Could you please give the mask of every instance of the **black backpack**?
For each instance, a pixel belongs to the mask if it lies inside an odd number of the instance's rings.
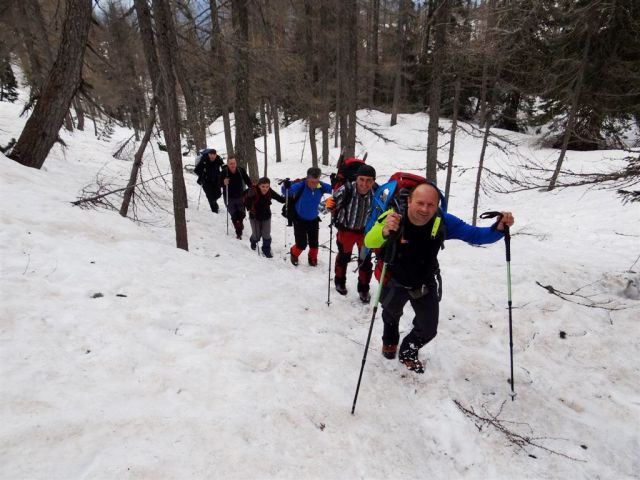
[[[297,214],[295,208],[297,202],[307,186],[303,186],[296,194],[292,196],[286,195],[288,199],[282,206],[282,216],[288,219],[288,226],[292,226]],[[306,180],[303,178],[299,178],[291,181],[291,185],[301,182]]]

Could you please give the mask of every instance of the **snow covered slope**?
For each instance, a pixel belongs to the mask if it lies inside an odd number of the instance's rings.
[[[25,168],[0,155],[0,257],[0,479],[136,478],[638,478],[640,399],[638,392],[640,304],[621,295],[629,279],[638,279],[640,246],[640,207],[622,204],[611,192],[587,188],[482,196],[480,209],[510,209],[517,215],[512,244],[512,270],[516,401],[510,399],[504,243],[479,248],[451,241],[440,255],[444,281],[439,336],[420,352],[428,371],[418,377],[380,355],[381,319],[377,318],[355,416],[350,411],[372,310],[356,302],[355,276],[349,273],[347,298],[331,293],[331,306],[326,306],[329,250],[322,248],[319,267],[291,267],[285,252],[293,237],[279,214],[273,215],[274,259],[259,258],[247,243],[225,235],[225,216],[210,213],[193,176],[187,175],[190,253],[175,249],[171,213],[156,209],[140,225],[107,210],[83,210],[70,204],[97,175],[125,185],[131,163],[110,157],[117,145],[132,133],[117,128],[112,140],[96,140],[91,132],[62,133],[68,149],[54,148],[41,171]],[[390,142],[361,127],[359,153],[367,151],[382,180],[395,171],[424,169],[427,116],[401,114],[398,125],[387,128],[389,117],[377,111],[360,111],[360,120]],[[463,134],[458,140],[450,212],[470,221],[480,140]],[[296,122],[282,130],[284,161],[277,165],[271,155],[267,173],[273,178],[302,176],[311,161],[304,126]],[[530,148],[535,138],[501,131],[517,143],[517,162],[491,147],[486,166],[507,168],[528,157],[552,164],[555,152]],[[19,106],[0,102],[0,145],[19,135],[25,120],[18,117]],[[589,298],[570,297],[578,302],[607,302],[615,311],[576,305],[551,294],[535,282]],[[567,164],[588,169],[612,152],[569,153]],[[541,449],[466,416],[456,403],[545,448]],[[169,171],[165,155],[157,150],[145,160],[145,178]],[[211,126],[210,144],[224,155],[220,121]],[[162,206],[170,209],[170,194],[157,184]],[[409,331],[412,315],[408,306],[400,328]],[[328,220],[321,223],[321,243],[329,240]]]

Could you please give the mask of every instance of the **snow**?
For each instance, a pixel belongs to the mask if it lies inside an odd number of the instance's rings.
[[[331,292],[331,306],[326,305],[329,249],[321,248],[318,268],[290,265],[285,248],[294,238],[274,203],[273,230],[274,259],[260,257],[248,247],[248,224],[243,242],[226,235],[226,215],[210,213],[193,175],[187,175],[190,252],[175,249],[169,192],[154,184],[164,209],[141,213],[146,223],[138,224],[107,210],[83,210],[70,204],[99,175],[122,187],[132,163],[110,156],[130,132],[118,126],[111,140],[95,140],[89,121],[87,132],[60,132],[68,147],[55,146],[41,171],[26,168],[0,155],[1,248],[0,297],[0,478],[134,478],[638,478],[640,399],[638,392],[640,302],[622,295],[629,280],[639,281],[639,205],[622,205],[613,192],[584,187],[546,192],[533,190],[511,194],[482,193],[479,210],[512,209],[516,217],[512,242],[515,402],[510,398],[506,272],[503,242],[482,248],[450,241],[440,256],[444,282],[438,338],[421,350],[427,373],[418,377],[380,355],[381,318],[378,311],[355,415],[350,411],[373,307],[357,303],[355,274],[349,273],[347,298]],[[365,152],[383,181],[396,170],[424,171],[427,115],[399,115],[398,124],[389,128],[389,115],[363,109],[358,119],[394,142],[386,142],[365,128],[358,129],[358,154]],[[481,140],[462,133],[457,141],[450,211],[469,222]],[[302,177],[311,160],[304,124],[298,121],[281,130],[284,162],[275,164],[273,139],[269,137],[269,177]],[[516,144],[511,157],[490,146],[486,165],[492,169],[513,168],[529,157],[552,166],[556,151],[534,149],[535,137],[502,131]],[[498,415],[504,426],[561,455],[528,445],[521,450],[491,425],[479,428],[456,407],[455,401],[483,416]],[[0,145],[19,135],[26,119],[19,117],[21,105],[0,103]],[[577,169],[592,170],[623,156],[622,152],[569,152],[566,163]],[[609,302],[615,311],[576,305],[551,294],[535,282],[566,292],[579,290],[575,301]],[[166,156],[156,149],[145,158],[144,178],[169,171]],[[226,157],[220,119],[210,127],[209,144]],[[400,327],[407,334],[412,315],[408,306]],[[321,223],[321,243],[329,241],[328,221]]]

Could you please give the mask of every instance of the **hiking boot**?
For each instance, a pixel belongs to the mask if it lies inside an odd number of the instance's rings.
[[[397,351],[397,344],[383,344],[382,349],[382,354],[385,358],[390,359],[395,359]]]
[[[399,361],[409,370],[419,374],[424,374],[424,367],[418,358],[418,350],[412,349],[407,349],[409,350],[402,351],[399,356]]]
[[[347,295],[348,290],[347,289],[345,283],[345,279],[341,278],[334,278],[335,288],[337,292],[341,295]]]
[[[317,261],[318,253],[318,249],[317,247],[311,248],[310,246],[308,257],[308,262],[310,266],[314,266],[314,267],[318,265],[318,259]]]
[[[264,238],[261,249],[263,254],[266,258],[272,258],[273,256],[272,252],[271,251],[271,239],[266,240]]]
[[[359,294],[360,299],[362,303],[367,304],[369,304],[371,299],[371,296],[369,292],[367,290],[366,292],[360,291]]]
[[[290,253],[290,259],[291,263],[295,266],[298,266],[298,260],[299,256],[294,253],[294,247],[291,248]]]
[[[242,232],[236,232],[236,238],[239,240],[243,239],[242,238]]]
[[[253,238],[250,238],[250,246],[252,250],[256,250],[257,245],[257,241],[254,241]]]

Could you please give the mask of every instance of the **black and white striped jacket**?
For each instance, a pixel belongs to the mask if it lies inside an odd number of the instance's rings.
[[[339,229],[355,231],[363,231],[371,211],[371,205],[374,194],[372,189],[365,195],[358,194],[355,181],[343,184],[333,195],[336,204],[335,209],[336,213],[335,220],[335,224]]]

